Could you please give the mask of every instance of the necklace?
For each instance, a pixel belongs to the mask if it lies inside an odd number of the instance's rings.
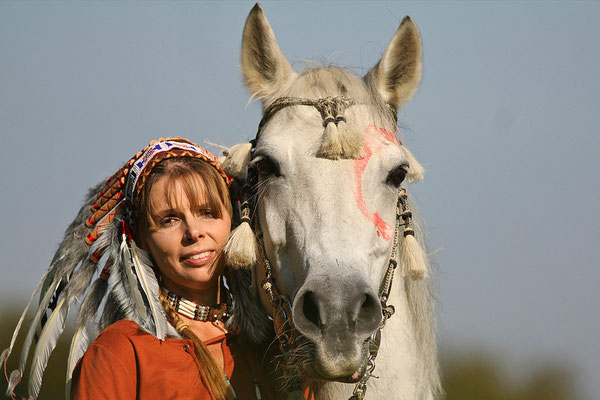
[[[200,305],[186,299],[179,295],[173,293],[163,287],[161,289],[166,295],[170,307],[178,313],[194,320],[199,321],[208,321],[213,322],[226,321],[229,316],[227,303],[220,303],[215,306]]]

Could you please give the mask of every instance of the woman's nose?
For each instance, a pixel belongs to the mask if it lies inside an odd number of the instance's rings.
[[[191,218],[186,221],[186,226],[185,239],[195,241],[201,238],[205,235],[204,224],[197,218]]]

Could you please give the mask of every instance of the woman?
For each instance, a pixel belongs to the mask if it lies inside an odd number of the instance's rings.
[[[8,393],[14,395],[14,388],[21,378],[35,330],[40,327],[41,332],[33,355],[29,385],[29,396],[38,397],[44,368],[62,330],[69,305],[76,299],[81,300],[78,328],[72,340],[68,370],[72,372],[71,396],[75,399],[153,399],[157,398],[198,399],[277,399],[261,366],[264,355],[245,343],[243,350],[232,324],[226,324],[232,310],[232,299],[222,278],[225,271],[224,248],[229,238],[233,213],[228,187],[231,182],[212,154],[185,139],[167,138],[154,142],[137,154],[104,184],[94,189],[76,219],[68,229],[47,273],[40,283],[40,305],[24,343],[19,368],[10,374]],[[95,335],[92,326],[104,300],[106,304],[99,318],[99,328],[105,328],[79,359]],[[20,320],[10,346],[2,355],[4,365],[13,348],[21,324]],[[100,275],[87,291],[98,265],[104,266]]]

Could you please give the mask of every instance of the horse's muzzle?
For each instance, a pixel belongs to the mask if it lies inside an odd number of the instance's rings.
[[[373,290],[364,283],[355,283],[349,279],[344,282],[328,277],[319,277],[319,279],[307,280],[299,290],[294,300],[292,310],[295,327],[315,346],[311,364],[305,372],[317,379],[350,382],[355,381],[353,377],[364,365],[366,354],[364,342],[379,327],[382,317],[381,305]]]

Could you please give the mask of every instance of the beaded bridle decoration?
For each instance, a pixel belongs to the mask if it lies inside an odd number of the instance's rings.
[[[295,333],[292,317],[290,301],[279,289],[269,260],[265,250],[263,237],[259,219],[255,213],[250,218],[250,210],[256,209],[249,199],[257,199],[256,192],[258,184],[258,174],[255,167],[248,169],[248,181],[242,190],[242,214],[246,220],[253,219],[257,240],[259,255],[265,270],[266,279],[261,282],[261,286],[266,293],[271,303],[274,328],[282,352],[288,351],[292,345]],[[389,318],[394,314],[395,308],[387,303],[391,290],[395,270],[397,266],[396,256],[398,244],[398,231],[400,225],[405,225],[403,236],[415,235],[411,227],[412,217],[408,207],[408,199],[405,189],[401,187],[398,194],[396,210],[396,219],[392,247],[385,274],[379,290],[379,297],[382,308],[382,321],[376,332],[373,333],[369,339],[368,355],[361,375],[354,389],[353,394],[348,400],[360,400],[364,399],[368,381],[375,367],[375,360],[380,346],[381,332]],[[323,127],[332,122],[336,124],[341,121],[346,121],[344,113],[347,108],[355,104],[355,100],[340,96],[338,97],[328,97],[314,100],[302,98],[283,97],[276,100],[264,111],[263,117],[259,124],[256,137],[252,142],[252,158],[259,137],[266,123],[276,112],[286,107],[297,105],[312,106],[318,110],[323,120]],[[397,119],[396,108],[387,103],[395,122]],[[291,387],[299,387],[297,383]]]

